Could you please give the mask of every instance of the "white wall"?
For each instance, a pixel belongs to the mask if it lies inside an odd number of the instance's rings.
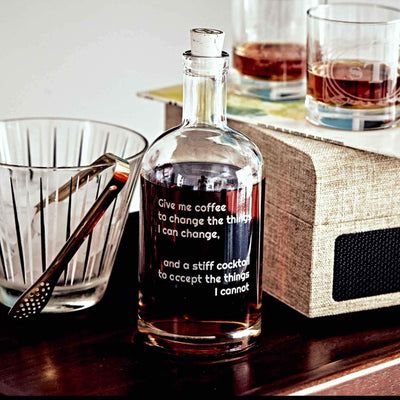
[[[174,84],[181,81],[181,54],[189,46],[189,29],[196,26],[219,27],[227,32],[226,49],[230,52],[230,0],[0,0],[0,118],[28,116],[63,116],[96,119],[128,126],[146,135],[150,141],[163,130],[163,107],[159,104],[137,98],[135,94],[139,91]],[[380,3],[400,6],[400,0],[374,0]],[[136,198],[134,208],[138,207]]]
[[[181,80],[181,53],[188,48],[190,27],[207,25],[229,29],[230,21],[229,0],[25,0],[0,0],[0,47],[1,51],[0,74],[0,118],[39,115],[62,115],[97,119],[126,125],[151,137],[163,130],[162,105],[136,98],[136,91],[174,84]]]

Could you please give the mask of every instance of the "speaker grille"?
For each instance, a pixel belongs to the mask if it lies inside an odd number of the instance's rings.
[[[333,289],[332,296],[335,301],[342,301],[396,292],[400,291],[400,228],[392,228],[358,233],[341,235],[335,240],[335,250],[333,284]]]

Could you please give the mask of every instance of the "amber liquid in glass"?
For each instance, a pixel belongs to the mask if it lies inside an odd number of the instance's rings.
[[[361,109],[377,108],[386,107],[396,102],[396,98],[400,85],[398,73],[396,73],[396,78],[393,77],[389,66],[381,63],[377,63],[365,62],[357,60],[341,60],[328,63],[318,63],[311,66],[307,73],[307,94],[311,96],[317,101],[323,102],[328,105]]]
[[[261,290],[260,283],[261,264],[260,231],[259,210],[261,197],[262,183],[254,184],[247,193],[237,187],[236,167],[223,164],[191,162],[159,166],[149,180],[141,178],[142,194],[142,224],[144,243],[140,282],[139,314],[144,322],[138,321],[142,331],[161,332],[166,336],[186,337],[193,342],[198,336],[201,340],[197,347],[221,339],[226,335],[259,326],[261,315]],[[195,345],[192,350],[186,348],[187,352],[196,352]],[[183,176],[185,184],[180,184]],[[209,353],[215,351],[211,346]],[[173,347],[173,340],[168,346]],[[183,347],[181,342],[177,347]]]
[[[272,81],[295,81],[305,78],[306,72],[306,50],[304,45],[292,43],[244,43],[234,48],[233,55],[233,65],[242,75],[246,75],[254,78]]]

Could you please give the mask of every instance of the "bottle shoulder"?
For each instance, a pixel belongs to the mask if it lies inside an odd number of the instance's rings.
[[[180,125],[167,131],[158,137],[150,147],[143,159],[143,169],[150,170],[157,166],[168,164],[187,162],[191,162],[212,163],[230,165],[239,168],[249,167],[253,170],[257,170],[262,169],[263,162],[261,153],[257,146],[245,135],[227,126],[220,127],[200,126],[195,127],[191,126]]]

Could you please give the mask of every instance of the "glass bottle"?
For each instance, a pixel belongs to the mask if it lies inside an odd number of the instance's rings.
[[[141,201],[138,330],[144,335],[146,343],[177,353],[212,355],[219,355],[244,350],[253,344],[261,329],[263,188],[263,163],[260,151],[246,136],[228,127],[226,119],[226,83],[229,55],[222,51],[223,32],[212,29],[192,29],[192,50],[184,53],[184,99],[182,124],[162,134],[153,144],[144,156],[141,172]]]

